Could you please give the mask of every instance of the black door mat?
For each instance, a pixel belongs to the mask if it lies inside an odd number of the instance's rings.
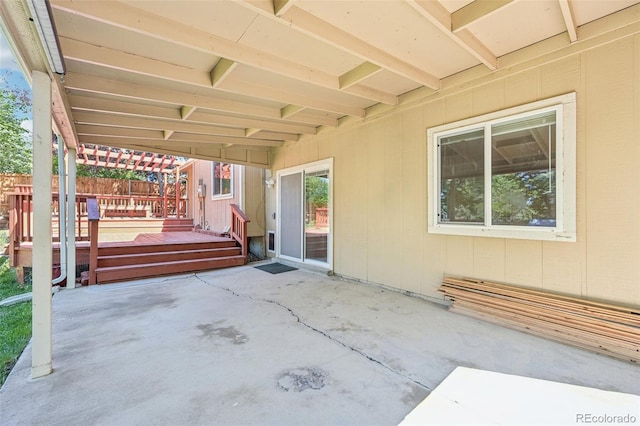
[[[290,271],[297,270],[298,268],[288,266],[277,262],[273,262],[268,264],[254,267],[263,271],[268,272],[272,274],[277,274]]]

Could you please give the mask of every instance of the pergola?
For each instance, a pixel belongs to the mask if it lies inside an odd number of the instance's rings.
[[[272,168],[272,149],[334,130],[349,122],[374,119],[382,112],[430,97],[458,83],[462,70],[476,82],[515,67],[526,73],[533,59],[520,49],[537,43],[549,56],[576,43],[596,43],[597,33],[581,29],[583,25],[637,4],[638,0],[600,1],[556,0],[424,0],[350,1],[291,0],[181,1],[135,1],[5,0],[0,3],[2,28],[32,86],[34,95],[34,202],[35,216],[34,254],[39,260],[34,282],[33,377],[51,373],[51,305],[50,166],[52,122],[72,156],[84,150],[83,143]],[[622,37],[629,32],[622,21],[609,37]],[[75,162],[68,163],[70,183],[75,181]],[[69,199],[73,199],[75,189],[70,184]]]
[[[108,147],[100,146],[96,146],[88,147],[81,143],[77,150],[76,163],[84,165],[144,172],[173,173],[183,162],[174,156],[160,155],[159,154],[136,151],[113,150]]]

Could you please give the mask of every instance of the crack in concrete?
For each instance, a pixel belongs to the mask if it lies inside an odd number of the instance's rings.
[[[290,308],[275,300],[258,298],[248,295],[241,294],[229,288],[217,286],[208,282],[202,278],[197,273],[193,275],[204,284],[217,289],[225,291],[235,296],[249,299],[253,301],[272,304],[286,310],[298,323],[347,349],[352,351],[370,361],[377,364],[387,370],[429,391],[433,391],[433,388],[397,370],[368,354],[362,350],[346,343],[332,336],[328,333],[313,326],[305,322]]]

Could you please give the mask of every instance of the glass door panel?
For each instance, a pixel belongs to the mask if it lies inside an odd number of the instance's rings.
[[[281,200],[280,213],[281,235],[280,254],[286,256],[302,260],[303,253],[302,246],[303,210],[302,184],[303,174],[300,172],[281,176]]]
[[[329,170],[322,170],[320,171],[310,172],[305,174],[305,195],[304,199],[305,215],[304,227],[305,235],[305,259],[308,259],[320,262],[327,263],[328,259],[328,250],[330,233],[329,212]]]

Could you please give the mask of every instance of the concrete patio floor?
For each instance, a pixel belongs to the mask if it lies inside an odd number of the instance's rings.
[[[223,270],[60,291],[54,298],[54,374],[35,380],[29,379],[31,354],[28,346],[0,393],[0,424],[128,425],[133,424],[176,425],[218,424],[231,425],[267,424],[278,425],[396,425],[458,366],[469,367],[640,395],[640,370],[637,366],[450,313],[443,306],[386,289],[301,270],[272,275],[250,265]]]

